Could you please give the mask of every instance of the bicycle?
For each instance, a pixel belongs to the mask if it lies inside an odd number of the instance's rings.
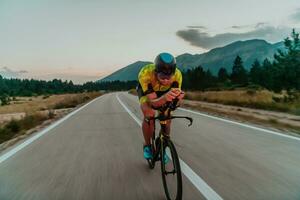
[[[166,134],[166,128],[167,120],[171,120],[177,118],[184,118],[190,121],[188,126],[192,126],[193,120],[191,117],[183,116],[172,116],[170,112],[177,108],[177,100],[175,100],[158,109],[160,111],[158,116],[145,119],[147,120],[154,120],[154,131],[151,140],[152,159],[148,159],[148,164],[150,169],[154,169],[155,165],[155,162],[160,161],[161,163],[161,171],[164,190],[166,196],[168,200],[182,200],[182,180],[181,169],[178,155],[175,146],[171,140],[169,135]],[[159,120],[161,127],[158,137],[155,138],[155,120]],[[165,163],[164,158],[165,152],[171,160],[169,163]],[[169,175],[173,175],[172,179],[172,183],[168,184],[167,179]],[[177,191],[172,191],[171,185],[176,181],[176,185],[175,190]],[[173,193],[175,193],[175,197],[173,197]],[[168,147],[169,151],[166,151]],[[176,174],[176,178],[174,177]]]

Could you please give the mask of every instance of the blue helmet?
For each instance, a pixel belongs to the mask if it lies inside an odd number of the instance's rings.
[[[176,59],[171,54],[167,53],[160,53],[156,58],[154,63],[155,65],[155,72],[160,73],[162,73],[166,75],[173,75],[175,73],[176,67]]]

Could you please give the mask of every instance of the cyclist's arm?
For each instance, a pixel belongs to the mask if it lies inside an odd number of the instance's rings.
[[[149,101],[148,101],[152,107],[160,107],[167,103],[167,102],[171,102],[176,99],[177,99],[180,101],[177,103],[181,103],[181,99],[182,99],[184,95],[184,91],[183,93],[180,88],[178,88],[179,86],[177,82],[174,82],[174,84],[172,84],[170,91],[169,91],[165,94],[162,96],[158,98],[156,93],[154,92],[152,92],[146,95]],[[177,104],[179,105],[181,104]]]
[[[175,76],[175,80],[176,80],[174,85],[173,86],[173,90],[177,90],[176,95],[177,93],[177,106],[180,106],[182,102],[185,95],[185,93],[181,90],[182,82],[182,74],[180,70],[178,69],[176,69]]]
[[[149,101],[148,101],[151,106],[154,107],[160,107],[162,106],[167,102],[165,97],[164,95],[158,98],[156,93],[154,92],[152,93],[151,93],[147,95],[146,95]]]
[[[177,98],[178,98],[181,93],[181,90],[177,88],[172,88],[171,90],[162,96],[158,98],[157,97],[156,93],[154,92],[147,95],[148,100],[152,107],[160,107],[167,103],[167,102],[171,102]],[[178,100],[180,100],[179,98]]]

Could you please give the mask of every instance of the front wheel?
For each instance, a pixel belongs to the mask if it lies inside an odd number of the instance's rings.
[[[155,155],[156,150],[158,147],[155,139],[153,138],[151,138],[151,147],[153,158],[151,159],[147,159],[148,165],[150,169],[154,169],[156,160]]]
[[[182,198],[182,178],[180,164],[177,152],[176,151],[175,147],[171,140],[167,139],[166,139],[163,144],[163,148],[161,148],[161,169],[163,184],[166,196],[168,200],[181,200]],[[166,164],[164,158],[164,154],[167,154],[169,160]]]

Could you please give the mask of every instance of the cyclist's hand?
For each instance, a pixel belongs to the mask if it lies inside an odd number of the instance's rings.
[[[183,99],[185,95],[185,94],[182,90],[177,98],[179,99],[179,101]]]
[[[156,99],[157,98],[157,94],[154,92],[146,95],[148,99],[153,100],[151,99]]]
[[[171,88],[171,90],[176,97],[178,97],[181,93],[181,89],[177,88]]]
[[[170,102],[174,100],[177,96],[177,93],[171,90],[165,94],[164,97],[164,98],[166,102]]]

